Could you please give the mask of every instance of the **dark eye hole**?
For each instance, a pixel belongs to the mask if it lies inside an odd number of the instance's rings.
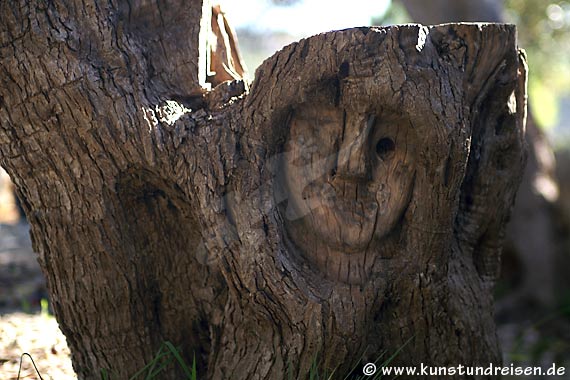
[[[379,140],[376,145],[376,153],[380,159],[384,160],[389,159],[393,156],[395,148],[395,144],[393,140],[390,138],[385,137]]]

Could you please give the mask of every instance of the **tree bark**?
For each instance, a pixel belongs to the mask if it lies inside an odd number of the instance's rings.
[[[555,236],[556,224],[552,211],[556,206],[558,195],[558,186],[555,176],[556,166],[553,151],[545,136],[536,123],[529,108],[527,123],[526,143],[529,147],[528,160],[513,211],[512,219],[507,228],[506,255],[506,262],[512,264],[504,267],[503,276],[507,282],[513,282],[514,290],[506,300],[502,300],[500,309],[507,310],[518,304],[529,305],[553,306],[555,299],[557,277],[565,277],[565,274],[558,276],[555,269],[559,258],[558,247],[560,240]],[[428,2],[421,0],[401,0],[410,15],[415,22],[434,24],[450,22],[504,22],[504,5],[502,0],[487,0],[474,2],[469,0],[437,0]]]
[[[382,353],[398,353],[393,365],[486,365],[501,362],[492,315],[492,288],[505,226],[524,165],[525,58],[517,52],[514,26],[454,24],[429,27],[419,25],[353,29],[322,34],[288,46],[262,64],[250,89],[240,80],[222,82],[210,91],[206,67],[217,59],[236,60],[231,43],[207,50],[211,7],[199,1],[171,2],[2,2],[0,12],[6,15],[0,34],[1,162],[16,184],[30,222],[33,244],[47,278],[54,311],[71,349],[74,368],[81,379],[97,379],[101,368],[126,379],[151,359],[163,341],[172,341],[190,364],[195,354],[201,379],[257,379],[306,378],[313,364],[344,377],[359,361],[373,361]],[[174,366],[161,379],[182,378]]]

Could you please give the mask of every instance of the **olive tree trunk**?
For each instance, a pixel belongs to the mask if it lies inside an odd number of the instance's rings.
[[[536,123],[529,107],[526,125],[526,141],[528,148],[528,158],[512,214],[512,219],[507,228],[505,246],[508,266],[502,266],[505,270],[503,276],[506,282],[513,282],[512,278],[520,278],[509,297],[501,301],[503,311],[507,311],[515,306],[523,304],[539,305],[543,307],[551,307],[555,303],[557,280],[566,277],[565,271],[556,271],[560,261],[559,246],[563,240],[556,235],[556,216],[554,210],[564,209],[556,206],[558,195],[558,185],[555,175],[556,168],[554,154],[546,137]],[[433,24],[464,21],[491,22],[504,22],[504,0],[485,0],[481,1],[459,0],[433,0],[428,2],[423,0],[401,0],[414,22]]]
[[[353,29],[323,34],[289,45],[262,64],[251,87],[239,78],[243,73],[233,33],[221,13],[201,1],[70,1],[2,2],[0,6],[0,161],[14,181],[31,225],[32,240],[47,279],[55,313],[71,349],[74,368],[81,379],[99,379],[103,369],[124,380],[152,359],[163,342],[171,341],[189,364],[195,355],[200,379],[259,379],[306,378],[313,364],[344,377],[356,364],[399,352],[392,364],[445,366],[498,364],[501,360],[493,322],[491,289],[498,267],[504,229],[524,165],[525,66],[511,25],[450,24],[431,27],[418,25]],[[181,379],[180,371],[173,365],[161,379]]]

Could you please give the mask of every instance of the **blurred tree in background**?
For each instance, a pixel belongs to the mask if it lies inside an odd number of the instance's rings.
[[[556,131],[565,134],[566,138],[570,137],[569,114],[570,102],[568,98],[570,94],[570,2],[564,1],[520,0],[505,0],[506,20],[517,25],[519,34],[520,44],[527,51],[530,70],[529,83],[529,93],[538,123],[542,128],[551,128],[560,122],[561,111],[566,112],[565,131]],[[565,108],[560,106],[562,102],[566,104]]]
[[[540,127],[547,130],[556,148],[570,143],[570,1],[518,0],[486,0],[487,3],[495,3],[497,9],[504,9],[504,19],[518,26],[520,45],[527,51],[530,69],[529,93],[535,117]],[[286,8],[307,9],[314,10],[318,0],[248,0],[239,3],[250,13],[256,13],[258,18],[250,18],[252,24],[240,23],[240,14],[230,12],[230,19],[237,27],[240,44],[246,62],[253,77],[255,69],[263,60],[284,45],[315,33],[314,26],[321,23],[335,9],[341,14],[346,13],[348,8],[356,8],[369,17],[369,25],[383,25],[407,23],[412,21],[401,1],[379,0],[372,0],[368,2],[328,4],[322,13],[314,14],[314,22],[307,26],[307,34],[301,34],[297,31],[301,22],[298,18],[290,20],[291,30],[275,28],[255,29],[259,23],[259,19],[275,17],[277,9],[283,12],[278,18],[288,17]],[[385,12],[378,14],[379,3],[386,3]],[[234,8],[230,0],[222,3],[228,9]],[[456,2],[449,1],[448,9],[457,6]],[[472,2],[468,5],[475,8],[482,3]],[[341,29],[347,26],[339,25]],[[439,7],[430,5],[434,9]]]
[[[506,21],[517,25],[520,46],[526,50],[528,55],[529,73],[529,95],[537,123],[544,129],[549,130],[552,141],[557,148],[568,144],[570,137],[570,2],[564,1],[520,0],[504,0],[504,17]],[[372,25],[385,25],[411,22],[413,21],[400,1],[393,1],[385,14],[372,19]]]

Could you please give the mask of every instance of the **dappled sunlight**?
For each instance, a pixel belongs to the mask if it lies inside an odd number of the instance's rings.
[[[0,354],[0,372],[4,380],[17,380],[21,361],[22,368],[19,379],[34,379],[38,378],[34,365],[34,363],[42,378],[46,380],[69,380],[76,379],[71,363],[69,350],[65,338],[61,332],[54,317],[46,315],[34,314],[18,313],[0,315],[0,346],[2,350]],[[30,355],[22,356],[25,352]]]

